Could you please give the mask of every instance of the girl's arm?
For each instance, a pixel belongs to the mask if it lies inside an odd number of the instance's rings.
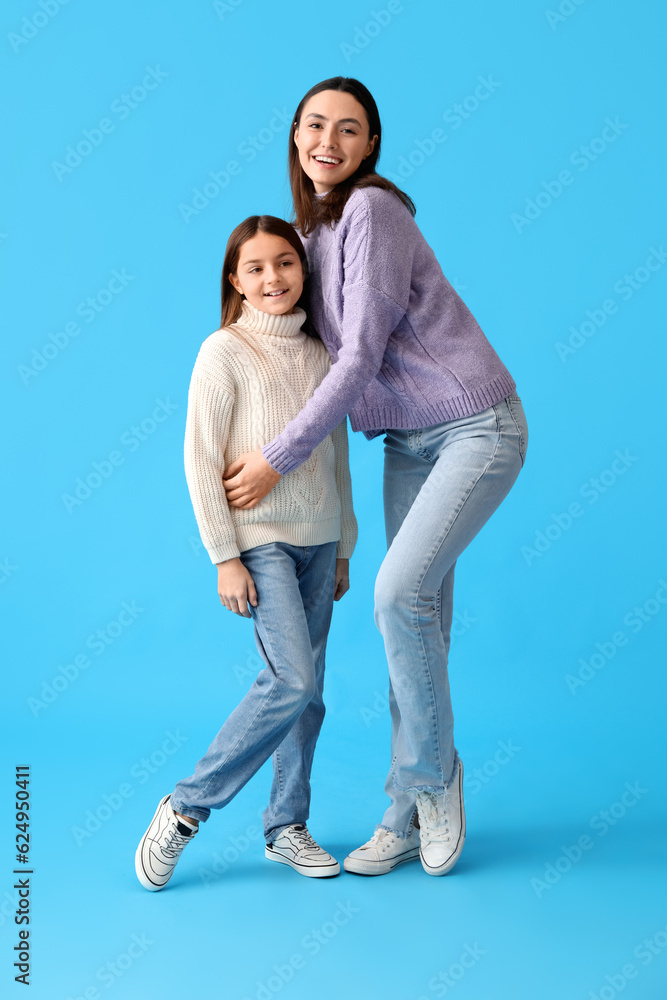
[[[252,577],[239,558],[240,552],[222,481],[224,458],[234,400],[233,386],[221,387],[201,374],[196,364],[189,390],[184,453],[186,477],[195,514],[202,540],[213,563],[217,564],[218,573],[217,590],[222,605],[239,616],[251,618],[248,601],[254,606],[259,602]]]
[[[299,414],[270,442],[261,449],[264,457],[274,470],[283,475],[295,468],[308,458],[312,451],[348,414],[380,370],[389,338],[406,312],[410,295],[412,264],[418,230],[409,212],[392,193],[370,188],[355,193],[356,202],[350,214],[344,248],[344,267],[342,341],[338,356],[328,373]]]
[[[195,366],[189,389],[184,452],[186,478],[195,515],[203,543],[213,563],[217,564],[239,556],[240,552],[222,481],[222,474],[225,462],[224,455],[234,401],[232,386],[223,388],[202,375]]]

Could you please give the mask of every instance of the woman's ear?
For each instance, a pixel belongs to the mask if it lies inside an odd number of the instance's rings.
[[[379,136],[375,135],[369,140],[369,145],[368,152],[365,154],[364,159],[368,157],[373,151],[375,147],[378,137]]]

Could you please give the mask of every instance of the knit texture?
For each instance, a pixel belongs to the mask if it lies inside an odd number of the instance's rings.
[[[185,440],[185,469],[188,486],[203,544],[215,564],[238,556],[245,550],[277,540],[303,546],[338,541],[337,558],[350,558],[357,540],[357,523],[353,510],[348,455],[347,421],[345,416],[317,446],[299,468],[285,474],[267,496],[255,507],[244,511],[228,504],[222,481],[223,470],[242,454],[258,449],[280,432],[300,411],[330,369],[331,362],[324,344],[300,330],[307,314],[299,307],[287,315],[272,315],[260,311],[244,300],[241,315],[234,325],[217,330],[204,341],[196,359],[189,390]]]
[[[449,282],[407,208],[393,192],[375,187],[354,189],[338,222],[331,227],[321,223],[308,238],[303,237],[310,273],[310,315],[335,364],[299,415],[261,449],[269,462],[281,474],[297,468],[331,429],[348,413],[353,431],[362,431],[369,440],[389,428],[418,428],[478,413],[517,390],[514,381],[464,303]]]

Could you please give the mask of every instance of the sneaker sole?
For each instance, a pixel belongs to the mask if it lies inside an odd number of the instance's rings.
[[[442,876],[447,874],[455,865],[459,859],[464,846],[466,830],[466,822],[464,806],[462,785],[463,775],[463,766],[461,761],[460,765],[459,782],[459,791],[461,807],[461,831],[458,845],[453,855],[442,866],[432,867],[425,861],[420,848],[420,859],[425,872],[432,876]]]
[[[161,800],[157,808],[146,832],[142,838],[135,853],[135,871],[138,879],[143,887],[151,891],[159,891],[167,885],[171,876],[162,884],[156,884],[152,882],[144,867],[142,855],[142,850],[150,832],[157,818],[158,814],[163,808],[165,800],[169,800],[170,794]]]
[[[337,876],[340,872],[340,866],[338,862],[329,865],[315,866],[309,866],[303,865],[273,851],[267,846],[265,849],[265,857],[270,860],[289,866],[299,873],[307,877],[326,878]]]
[[[365,861],[361,859],[356,859],[348,857],[344,859],[344,869],[348,872],[356,874],[375,876],[385,874],[390,872],[400,865],[407,862],[420,858],[420,848],[414,848],[394,858],[383,861]]]

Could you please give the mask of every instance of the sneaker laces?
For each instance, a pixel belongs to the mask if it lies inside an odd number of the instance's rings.
[[[381,828],[376,830],[371,839],[360,849],[377,848],[384,850],[391,845],[387,842],[396,836],[394,833],[383,828]]]
[[[438,806],[438,797],[434,792],[417,792],[417,801],[421,830],[430,841],[445,842],[450,841],[449,830],[449,819],[446,808]]]
[[[307,848],[322,850],[312,837],[305,825],[295,825],[292,828],[294,838],[302,845]]]
[[[193,834],[187,835],[183,835],[175,827],[172,831],[166,835],[164,843],[158,845],[163,856],[173,859],[178,858],[186,845],[192,838]]]

